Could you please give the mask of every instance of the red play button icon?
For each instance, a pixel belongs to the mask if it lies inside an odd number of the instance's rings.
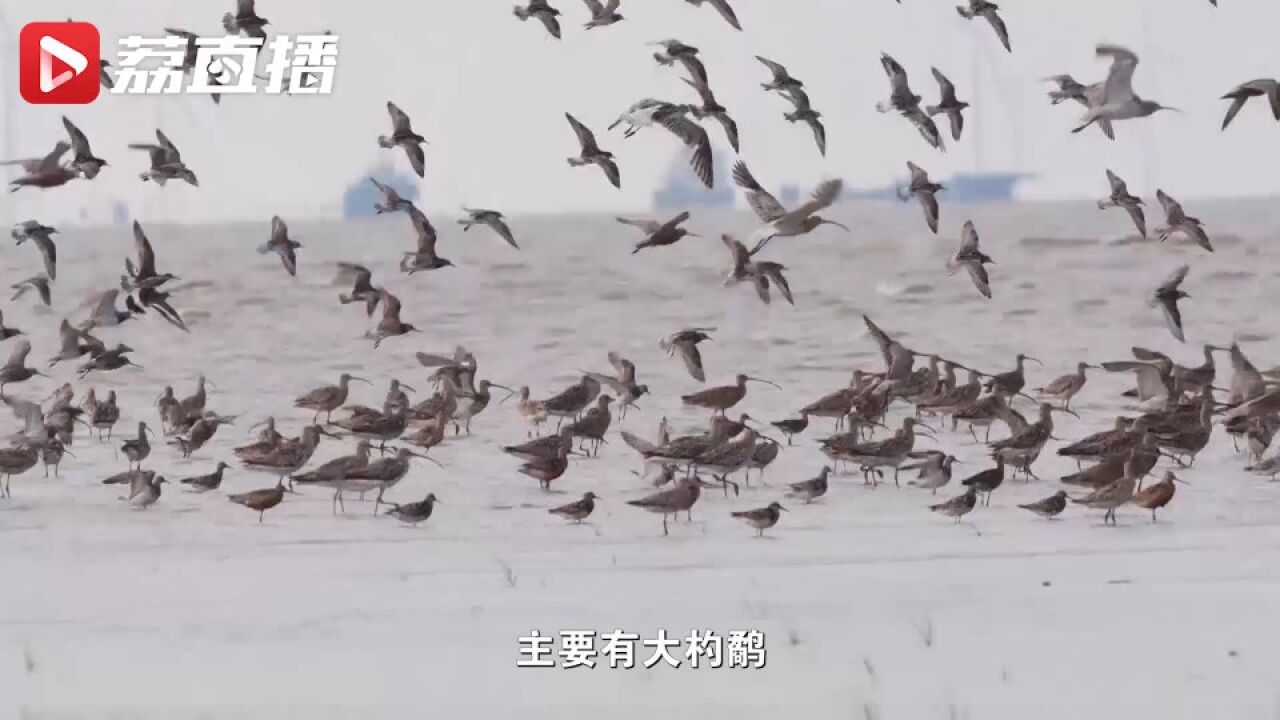
[[[92,102],[99,93],[100,37],[94,24],[79,22],[62,22],[44,23],[38,22],[25,25],[20,34],[19,52],[20,78],[20,93],[27,102],[34,104],[82,104]]]

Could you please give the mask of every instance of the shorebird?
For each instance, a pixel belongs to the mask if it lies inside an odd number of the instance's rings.
[[[383,313],[381,319],[370,336],[374,339],[374,349],[378,348],[383,341],[391,337],[398,337],[413,332],[422,332],[412,324],[403,322],[400,318],[401,302],[396,296],[385,290],[381,290],[381,302],[383,306]]]
[[[624,19],[623,15],[617,12],[622,0],[608,0],[606,5],[599,0],[584,0],[592,19],[583,26],[587,29],[611,25]]]
[[[159,500],[162,493],[161,485],[168,482],[163,476],[152,474],[148,475],[138,474],[134,478],[130,488],[130,493],[126,499],[130,506],[136,509],[143,510],[149,507]]]
[[[933,432],[924,427],[913,417],[903,418],[902,427],[891,437],[882,441],[858,442],[858,432],[835,436],[824,441],[822,451],[833,459],[856,464],[861,467],[865,481],[873,485],[878,484],[877,477],[883,475],[879,468],[890,467],[894,469],[895,486],[899,483],[901,466],[913,451],[917,434],[933,438]]]
[[[102,351],[92,356],[90,360],[79,367],[77,371],[79,377],[83,378],[93,371],[109,371],[131,366],[141,369],[142,367],[131,360],[126,354],[133,352],[132,348],[122,343],[118,343],[114,348]]]
[[[824,224],[835,225],[849,232],[848,226],[824,218],[816,213],[831,206],[843,190],[843,182],[839,179],[831,179],[821,182],[813,193],[809,201],[789,211],[770,193],[757,182],[744,162],[740,160],[734,165],[733,176],[736,184],[743,189],[750,207],[765,225],[753,233],[748,240],[756,242],[749,255],[754,256],[774,237],[793,237],[806,234]]]
[[[763,537],[764,530],[772,527],[777,524],[782,512],[787,510],[776,501],[766,507],[747,511],[735,511],[730,513],[732,517],[739,518],[757,530],[757,537]]]
[[[349,385],[352,380],[372,385],[366,379],[346,373],[341,373],[338,384],[318,387],[295,399],[294,406],[300,408],[311,409],[315,411],[313,422],[317,421],[320,413],[326,413],[326,423],[331,422],[331,412],[345,404],[349,393]]]
[[[467,382],[458,397],[458,406],[452,417],[455,424],[455,435],[462,431],[471,434],[470,423],[472,418],[487,408],[491,400],[491,387],[497,387],[508,392],[508,398],[515,392],[506,386],[487,380],[481,380],[475,387],[471,383],[474,374],[470,374],[466,376]]]
[[[551,514],[561,516],[579,524],[592,514],[597,496],[593,492],[589,491],[584,494],[580,500],[547,510]]]
[[[685,211],[665,222],[643,219],[616,218],[617,222],[635,227],[645,233],[645,239],[636,245],[631,254],[635,254],[646,248],[672,245],[685,237],[701,237],[680,227],[690,216],[689,211]]]
[[[236,0],[236,13],[225,13],[222,18],[222,24],[226,32],[232,35],[238,35],[241,31],[247,36],[265,41],[266,37],[264,26],[270,24],[268,20],[257,15],[255,11],[255,0]]]
[[[1136,478],[1126,471],[1120,478],[1096,490],[1088,495],[1079,498],[1069,497],[1069,501],[1097,509],[1105,509],[1104,525],[1108,522],[1116,524],[1115,510],[1133,499],[1136,482]]]
[[[748,252],[742,243],[729,235],[722,235],[722,241],[730,253],[734,265],[722,284],[729,285],[744,281],[750,281],[761,301],[767,305],[771,300],[770,287],[775,285],[789,304],[794,305],[794,299],[788,282],[783,274],[786,266],[776,262],[751,260],[752,254]]]
[[[137,304],[132,295],[126,295],[125,310],[117,310],[116,303],[120,293],[119,289],[112,288],[97,294],[96,299],[93,303],[94,308],[89,316],[80,326],[80,331],[87,332],[97,327],[115,327],[145,312],[143,308]]]
[[[37,295],[46,307],[51,306],[51,290],[48,277],[42,275],[26,279],[11,286],[11,288],[16,290],[11,299],[16,300],[21,297],[29,291],[35,291]]]
[[[601,384],[588,375],[583,375],[579,382],[542,402],[545,411],[548,415],[558,417],[562,422],[565,417],[576,417],[599,395]]]
[[[374,209],[377,214],[390,213],[400,211],[409,212],[416,207],[413,202],[404,198],[392,187],[382,183],[373,177],[368,178],[382,194],[384,199],[380,202],[375,202]]]
[[[764,90],[785,93],[791,90],[804,88],[803,82],[792,77],[784,66],[779,63],[757,55],[756,59],[767,67],[772,75],[771,81],[761,85]]]
[[[9,161],[2,163],[8,165],[15,164],[20,165],[25,174],[17,179],[10,181],[10,192],[15,192],[23,187],[33,187],[45,189],[60,186],[81,175],[69,166],[61,166],[61,158],[72,146],[66,142],[59,140],[52,151],[43,157]]]
[[[272,217],[271,226],[271,235],[268,242],[259,246],[257,250],[260,254],[275,253],[279,256],[284,267],[291,276],[296,276],[297,263],[295,251],[301,244],[291,239],[288,234],[288,229],[281,217],[277,215]]]
[[[929,490],[935,495],[938,488],[946,486],[951,481],[953,465],[959,461],[954,456],[938,451],[931,450],[923,453],[910,452],[907,458],[920,457],[920,461],[904,464],[899,466],[901,470],[918,470],[917,479],[908,482],[910,486]]]
[[[287,439],[273,446],[257,444],[236,450],[236,454],[240,458],[246,469],[275,473],[282,481],[286,477],[299,471],[310,459],[318,446],[321,435],[337,437],[317,425],[309,425],[303,429],[299,438]]]
[[[578,167],[590,164],[594,164],[600,167],[612,185],[616,188],[620,188],[620,173],[613,154],[602,150],[598,146],[594,135],[589,129],[568,112],[564,114],[576,134],[581,150],[579,156],[567,158],[568,164],[572,167]]]
[[[634,105],[611,125],[610,129],[625,121],[629,126],[624,135],[629,138],[644,127],[657,124],[678,138],[692,153],[689,163],[696,177],[709,189],[714,186],[714,171],[711,146],[708,133],[698,123],[688,117],[688,113],[692,112],[692,106],[672,104],[647,98]],[[586,146],[583,134],[579,130],[579,138],[586,152]]]
[[[936,149],[945,151],[945,144],[935,123],[920,106],[921,97],[911,92],[907,72],[893,57],[881,52],[881,64],[891,84],[891,94],[889,100],[877,103],[876,108],[879,113],[897,112],[913,124],[928,143]]]
[[[955,141],[960,140],[964,124],[963,111],[969,107],[969,103],[957,99],[955,85],[936,68],[931,68],[932,74],[939,85],[940,93],[939,104],[926,107],[926,112],[929,117],[933,117],[939,114],[944,114],[948,117],[952,136]]]
[[[185,435],[180,435],[171,440],[170,444],[180,449],[184,458],[188,458],[213,438],[219,426],[232,423],[234,419],[221,417],[215,413],[209,412],[192,423]]]
[[[436,461],[426,456],[403,447],[390,457],[380,459],[370,462],[365,467],[349,469],[338,484],[337,489],[340,504],[343,492],[359,492],[362,497],[365,492],[377,490],[378,494],[375,499],[373,512],[376,514],[380,505],[384,503],[383,494],[399,483],[408,473],[412,457]]]
[[[53,467],[55,477],[59,477],[59,465],[65,454],[74,456],[66,447],[63,441],[57,437],[51,437],[44,446],[39,449],[41,463],[44,465],[44,471],[46,479],[49,474],[49,467]]]
[[[1110,197],[1097,201],[1098,209],[1105,209],[1115,207],[1123,207],[1129,215],[1142,238],[1147,237],[1145,218],[1142,199],[1128,193],[1127,184],[1108,168],[1106,173],[1111,189]]]
[[[4,480],[2,497],[7,498],[11,497],[10,483],[12,476],[23,474],[34,467],[39,460],[38,453],[35,447],[27,442],[23,441],[14,446],[0,449],[0,474]]]
[[[229,501],[259,512],[259,521],[261,525],[265,511],[275,507],[281,503],[285,493],[283,476],[281,476],[273,488],[260,489],[240,494],[235,494],[228,496]]]
[[[1177,301],[1190,296],[1179,288],[1189,272],[1189,265],[1184,264],[1175,270],[1161,285],[1156,288],[1149,301],[1150,306],[1154,307],[1159,306],[1162,310],[1167,325],[1172,335],[1181,342],[1185,342],[1181,313]]]
[[[833,469],[829,466],[824,466],[816,477],[812,479],[790,484],[789,496],[801,499],[807,504],[825,495],[828,490],[828,478]]]
[[[737,484],[728,480],[729,476],[740,470],[749,469],[757,448],[760,437],[752,428],[742,426],[741,430],[731,436],[722,430],[721,435],[730,438],[723,442],[709,444],[703,451],[692,458],[689,464],[690,469],[706,469],[718,480],[726,495],[729,487],[733,486],[736,495],[740,492]]]
[[[412,225],[417,236],[416,251],[404,253],[400,265],[401,271],[411,275],[419,271],[429,271],[454,266],[451,261],[438,255],[436,249],[438,234],[426,215],[414,207],[409,210]],[[378,294],[377,298],[366,301],[369,314],[383,298],[381,288],[373,291]]]
[[[148,238],[141,225],[135,220],[132,227],[137,262],[129,258],[125,258],[126,275],[121,277],[121,286],[124,291],[145,288],[157,288],[169,281],[180,279],[175,275],[168,273],[157,273],[155,252]]]
[[[126,305],[131,311],[139,313],[144,312],[146,308],[154,309],[167,322],[185,332],[190,332],[185,322],[175,308],[167,302],[171,295],[170,293],[157,290],[151,287],[144,287],[138,289],[134,295],[126,300]],[[136,302],[131,305],[129,301],[136,298]]]
[[[62,121],[70,139],[73,156],[67,166],[78,172],[86,179],[95,179],[102,167],[109,166],[106,161],[93,155],[87,136],[64,115]]]
[[[938,232],[939,207],[936,195],[938,191],[946,189],[944,185],[932,182],[924,169],[912,162],[908,161],[907,166],[912,177],[905,193],[899,192],[899,197],[904,203],[913,196],[917,199],[923,210],[927,225],[934,234]]]
[[[401,147],[405,152],[415,173],[421,178],[425,176],[425,155],[421,146],[428,143],[424,137],[415,132],[412,128],[410,117],[391,101],[387,101],[386,108],[391,118],[393,133],[389,136],[379,135],[377,139],[379,147],[386,149]]]
[[[381,299],[380,293],[373,286],[371,282],[372,274],[369,269],[361,265],[345,262],[337,262],[338,274],[335,282],[352,284],[352,288],[349,293],[339,294],[339,300],[343,305],[361,301],[366,304],[367,313],[370,317]]]
[[[464,232],[470,229],[473,225],[480,224],[488,226],[493,230],[508,244],[519,251],[519,247],[514,238],[512,232],[501,213],[493,210],[463,208],[464,212],[468,214],[468,218],[457,220]]]
[[[1061,409],[1046,403],[1041,403],[1039,410],[1038,420],[1013,433],[1010,437],[991,444],[992,455],[1003,459],[1006,465],[1013,470],[1015,474],[1019,471],[1023,472],[1025,477],[1039,479],[1030,468],[1039,456],[1045,445],[1053,436],[1053,425],[1052,413]]]
[[[979,248],[979,236],[972,221],[967,219],[962,229],[960,248],[948,261],[947,266],[953,276],[961,267],[967,271],[974,285],[985,298],[991,299],[992,295],[989,276],[985,264],[995,264],[993,259],[981,252]]]
[[[1002,455],[995,455],[996,467],[982,471],[963,480],[962,484],[974,490],[985,494],[985,500],[984,505],[989,506],[992,493],[1002,485],[1005,478],[1005,461]]]
[[[106,348],[102,341],[94,337],[87,332],[75,328],[64,318],[59,326],[60,346],[59,352],[49,360],[49,368],[61,361],[77,359],[87,354],[93,355],[105,352]]]
[[[102,86],[109,90],[114,89],[115,83],[108,70],[112,65],[107,59],[100,59],[99,79]]]
[[[106,400],[100,403],[90,401],[93,396],[92,388],[86,400],[86,406],[89,410],[90,417],[90,424],[98,431],[100,441],[102,437],[102,429],[107,431],[106,439],[110,440],[114,425],[121,418],[115,390],[109,391]]]
[[[1241,84],[1221,97],[1232,100],[1222,123],[1222,130],[1225,131],[1232,121],[1250,98],[1265,96],[1269,102],[1274,119],[1280,122],[1280,82],[1274,79],[1257,79]]]
[[[503,452],[526,461],[548,460],[556,458],[562,450],[571,449],[573,444],[572,433],[568,428],[561,428],[556,434],[538,438],[519,445],[509,445],[502,448]]]
[[[1245,467],[1246,471],[1262,476],[1269,476],[1273,482],[1280,476],[1280,453]]]
[[[137,438],[126,440],[121,447],[121,452],[126,455],[133,469],[141,470],[141,462],[151,454],[151,446],[146,434],[153,432],[143,420],[138,423]]]
[[[798,418],[790,418],[770,423],[779,430],[786,436],[789,446],[793,444],[792,440],[794,436],[803,433],[809,424],[809,411],[806,409],[802,409]]]
[[[620,407],[620,418],[625,418],[627,408],[633,404],[640,397],[648,393],[649,389],[647,385],[641,385],[636,383],[636,368],[634,363],[611,350],[608,354],[608,360],[615,370],[616,376],[610,376],[606,374],[590,372],[585,374],[602,385],[609,387],[617,396]]]
[[[46,424],[44,414],[40,406],[36,403],[0,394],[0,400],[9,406],[15,417],[23,423],[23,430],[10,437],[13,441],[30,445],[38,448],[45,444],[50,438],[50,427]]]
[[[388,503],[392,506],[385,514],[390,515],[404,523],[412,526],[416,526],[430,518],[433,512],[435,504],[440,502],[433,492],[429,494],[420,502],[402,504]]]
[[[230,467],[224,462],[219,461],[212,472],[207,474],[180,479],[180,484],[186,485],[190,486],[192,491],[201,493],[216,490],[221,486],[223,479],[223,472]]]
[[[337,507],[340,500],[340,484],[345,480],[348,473],[365,468],[369,464],[371,445],[369,441],[362,439],[357,445],[354,454],[340,456],[330,460],[314,470],[290,476],[290,484],[310,485],[336,489],[332,503],[334,515],[337,513]]]
[[[550,459],[545,458],[531,459],[519,468],[520,473],[538,480],[541,488],[545,491],[549,491],[552,482],[560,478],[568,468],[568,455],[572,448],[561,445],[557,450],[557,454]]]
[[[0,395],[3,395],[3,390],[6,385],[24,382],[35,376],[49,377],[43,373],[33,368],[26,367],[25,362],[31,350],[31,342],[25,339],[20,339],[14,346],[5,364],[0,367]]]
[[[1166,471],[1161,481],[1146,488],[1138,490],[1133,496],[1132,503],[1141,508],[1151,510],[1153,523],[1157,522],[1156,511],[1166,506],[1174,497],[1176,490],[1175,482],[1187,484],[1170,471]]]
[[[784,119],[793,124],[797,122],[803,122],[809,126],[821,155],[825,157],[826,145],[826,130],[820,119],[822,114],[812,109],[808,96],[803,90],[794,89],[784,94],[794,105],[794,111],[784,113]]]
[[[1067,504],[1067,493],[1064,491],[1059,491],[1048,497],[1033,503],[1025,504],[1019,504],[1018,507],[1029,511],[1041,517],[1048,519],[1052,519],[1062,513]]]
[[[692,378],[700,382],[705,382],[705,372],[701,355],[697,345],[702,342],[711,339],[708,333],[713,332],[716,328],[689,328],[677,332],[660,342],[660,348],[666,351],[668,355],[679,354],[688,372]]]
[[[715,9],[724,19],[730,25],[735,29],[741,31],[742,28],[734,11],[727,0],[685,0],[690,4],[696,7],[701,7],[704,3]]]
[[[1091,98],[1086,115],[1072,132],[1077,133],[1096,122],[1100,124],[1105,123],[1103,130],[1108,132],[1110,124],[1120,120],[1147,117],[1161,110],[1178,110],[1153,101],[1144,100],[1133,92],[1132,80],[1139,58],[1131,51],[1120,46],[1101,44],[1096,47],[1096,56],[1110,59],[1112,63],[1100,96],[1095,101]]]
[[[651,45],[663,47],[662,51],[653,53],[654,59],[663,66],[671,66],[678,61],[688,72],[691,78],[700,83],[705,84],[709,82],[705,67],[698,58],[698,49],[674,39],[669,39],[648,43]]]
[[[1166,224],[1155,229],[1159,240],[1163,242],[1176,232],[1181,232],[1201,247],[1210,252],[1215,252],[1200,219],[1186,215],[1181,205],[1162,190],[1157,190],[1157,196],[1165,212],[1166,218]]]
[[[1015,369],[1007,372],[998,374],[990,377],[985,387],[991,393],[1004,396],[1007,400],[1016,395],[1020,394],[1025,386],[1025,361],[1030,360],[1042,365],[1041,361],[1034,357],[1023,353],[1018,353],[1015,357]]]
[[[525,6],[515,6],[512,13],[523,22],[532,17],[540,21],[551,36],[557,40],[561,39],[561,30],[558,19],[560,11],[554,8],[545,0],[529,0]]]
[[[663,536],[669,535],[667,519],[669,515],[677,515],[681,512],[686,512],[689,520],[691,520],[691,508],[699,499],[702,486],[702,480],[696,476],[685,479],[676,487],[650,495],[640,499],[628,501],[629,505],[635,506],[663,516]]]
[[[969,487],[963,494],[941,503],[929,506],[931,511],[954,518],[958,524],[963,517],[971,512],[977,506],[977,495],[978,491],[976,487]]]
[[[130,143],[128,149],[143,150],[149,152],[150,168],[138,176],[144,181],[153,181],[162,188],[169,180],[180,179],[195,187],[199,186],[198,177],[184,164],[179,150],[160,129],[155,129],[157,143]]]
[[[739,373],[736,377],[735,385],[720,386],[706,389],[699,392],[682,396],[682,404],[713,410],[713,414],[723,416],[726,410],[734,406],[746,396],[746,383],[749,381],[767,384],[779,389],[782,389],[773,382]]]
[[[529,437],[540,436],[540,426],[546,422],[547,416],[545,406],[539,401],[533,400],[528,386],[522,386],[517,393],[518,397],[518,404],[517,409],[522,418],[533,426],[529,433]]]
[[[56,280],[56,270],[57,250],[51,236],[58,232],[55,228],[44,225],[34,220],[29,220],[14,226],[11,235],[15,240],[16,244],[20,245],[29,239],[35,244],[41,255],[47,276],[51,280]]]
[[[1101,367],[1084,362],[1078,362],[1075,373],[1063,375],[1057,378],[1047,385],[1036,389],[1042,399],[1051,400],[1060,400],[1062,404],[1062,409],[1067,410],[1073,397],[1082,390],[1087,381],[1086,370],[1091,369],[1101,369]]]
[[[1043,78],[1044,81],[1053,82],[1058,86],[1058,90],[1050,91],[1048,95],[1055,106],[1067,100],[1075,100],[1087,108],[1089,103],[1086,95],[1087,87],[1077,81],[1069,74],[1061,74]]]
[[[999,6],[986,0],[968,0],[968,7],[957,6],[956,10],[960,16],[969,20],[979,17],[985,19],[991,26],[997,35],[1001,43],[1007,51],[1011,52],[1011,47],[1008,32],[1004,22],[997,13]]]
[[[722,127],[729,143],[735,153],[740,152],[738,127],[736,122],[729,114],[726,108],[717,101],[712,90],[708,84],[685,78],[681,79],[697,92],[702,105],[689,105],[689,111],[699,120],[703,120],[709,117],[716,119]]]

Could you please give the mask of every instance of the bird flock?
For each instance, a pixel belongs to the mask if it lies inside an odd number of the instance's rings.
[[[1039,480],[1034,465],[1056,437],[1055,421],[1086,388],[1089,370],[1133,375],[1132,411],[1096,433],[1056,447],[1056,454],[1077,461],[1078,472],[1057,479],[1066,488],[1019,508],[1052,519],[1073,503],[1103,511],[1103,523],[1115,523],[1117,509],[1131,503],[1153,514],[1170,503],[1181,480],[1172,469],[1143,487],[1161,462],[1189,467],[1221,428],[1248,458],[1248,470],[1273,478],[1280,474],[1280,455],[1264,456],[1280,424],[1280,372],[1260,372],[1238,344],[1204,346],[1204,364],[1188,367],[1159,352],[1134,346],[1132,359],[1077,363],[1076,370],[1036,387],[1028,376],[1029,355],[1017,354],[1011,370],[991,373],[934,353],[909,348],[869,317],[862,318],[884,361],[883,369],[855,369],[849,383],[798,407],[794,416],[763,424],[745,413],[731,419],[753,383],[783,388],[737,369],[734,382],[679,396],[686,409],[710,413],[706,430],[673,436],[664,416],[653,438],[617,428],[650,391],[632,360],[610,350],[604,371],[580,371],[580,380],[544,398],[479,377],[478,358],[466,348],[415,354],[434,392],[414,404],[414,387],[393,378],[380,408],[351,403],[351,385],[371,381],[350,372],[298,395],[293,408],[304,421],[296,437],[279,432],[274,416],[255,426],[257,438],[233,451],[241,468],[277,476],[275,485],[227,496],[263,518],[290,494],[315,488],[332,491],[332,513],[344,512],[347,496],[375,493],[372,507],[413,526],[431,518],[437,497],[395,504],[384,499],[421,459],[442,442],[466,442],[477,415],[506,403],[529,425],[528,436],[501,449],[518,463],[514,470],[549,490],[584,458],[596,457],[613,432],[636,454],[644,481],[657,489],[627,504],[662,516],[663,535],[711,488],[736,497],[777,458],[820,419],[833,421],[833,433],[813,445],[826,459],[813,478],[788,484],[787,496],[805,505],[823,499],[844,468],[874,488],[887,478],[935,494],[950,483],[959,458],[918,445],[964,425],[975,443],[986,445],[984,467],[960,479],[963,493],[926,507],[957,522],[990,500],[1007,479]],[[41,464],[56,477],[81,425],[99,442],[110,442],[124,416],[116,394],[63,382],[43,404],[11,395],[11,387],[54,373],[61,362],[79,362],[76,382],[138,366],[124,342],[110,347],[94,333],[156,316],[181,333],[191,330],[172,300],[179,277],[158,270],[156,252],[141,223],[133,221],[134,251],[117,286],[96,293],[85,321],[60,320],[59,347],[43,370],[28,365],[32,344],[0,316],[0,339],[12,348],[0,372],[0,397],[22,426],[0,452],[1,497],[10,498],[10,481]],[[653,42],[655,62],[680,71],[696,101],[640,99],[605,129],[626,138],[657,125],[690,152],[689,167],[701,184],[715,186],[713,148],[705,122],[713,119],[738,157],[731,177],[761,224],[745,241],[721,235],[732,262],[723,284],[749,283],[764,304],[776,295],[797,304],[784,264],[761,256],[774,239],[804,236],[827,224],[854,231],[821,215],[841,197],[841,179],[822,180],[807,201],[789,209],[756,179],[743,159],[739,126],[715,94],[699,50],[674,38]],[[1138,55],[1121,46],[1101,44],[1095,54],[1111,64],[1104,80],[1086,85],[1065,74],[1053,76],[1052,104],[1074,101],[1085,110],[1072,132],[1095,127],[1115,141],[1116,124],[1175,109],[1138,96],[1133,87]],[[931,68],[938,99],[930,103],[912,90],[906,65],[881,53],[890,93],[875,109],[905,118],[937,152],[947,145],[934,118],[946,116],[951,142],[961,142],[969,106],[942,70]],[[181,398],[167,385],[154,403],[164,452],[195,458],[233,417],[211,409],[202,375],[193,394]],[[75,180],[98,181],[109,162],[94,155],[86,134],[64,116],[65,137],[46,155],[4,162],[22,170],[10,188],[50,191]],[[374,347],[421,330],[401,318],[403,304],[366,266],[339,262],[340,305],[361,304],[374,324],[366,336]],[[136,420],[135,431],[117,447],[129,466],[101,482],[129,487],[124,500],[140,510],[158,503],[168,479],[147,467],[157,435],[147,420]],[[408,215],[416,243],[398,263],[406,277],[454,266],[438,252],[439,233],[420,207],[374,177],[369,180],[381,193],[377,213]],[[13,227],[12,239],[38,249],[44,272],[14,285],[13,302],[28,296],[52,308],[57,277],[56,229],[32,218]],[[780,62],[757,56],[768,75],[761,88],[791,103],[784,119],[808,126],[820,155],[826,152],[827,130],[801,82]],[[965,220],[947,271],[964,270],[976,291],[989,300],[1000,285],[973,221]],[[174,142],[159,128],[154,141],[127,145],[149,156],[138,177],[161,188],[173,179],[200,186]],[[403,153],[417,177],[427,176],[427,143],[405,111],[388,100],[390,134],[376,135],[377,147]],[[619,160],[584,122],[565,112],[579,152],[566,160],[574,168],[595,165],[615,189],[623,183]],[[686,210],[669,219],[617,218],[637,238],[632,253],[674,246],[694,233],[683,227],[692,217]],[[679,328],[657,344],[700,384],[708,379],[701,345],[713,339],[714,327]],[[1152,230],[1158,242],[1178,235],[1213,253],[1208,230],[1164,190],[1157,191],[1165,222]],[[905,162],[911,178],[898,197],[920,203],[929,232],[939,234],[942,186],[914,161]],[[1185,343],[1181,303],[1191,266],[1184,264],[1149,294],[1174,338]],[[284,219],[264,221],[258,253],[277,255],[290,277],[299,273],[298,250]],[[1224,131],[1251,98],[1265,98],[1280,122],[1280,82],[1259,78],[1228,91]],[[1109,194],[1097,208],[1124,208],[1142,239],[1148,237],[1144,201],[1108,168]],[[518,252],[517,233],[497,210],[464,208],[461,231],[484,228]],[[1011,33],[994,2],[971,0],[955,9],[963,19],[985,21],[1004,50],[1012,52]],[[265,38],[268,21],[257,14],[254,0],[240,0],[221,20],[225,32]],[[602,31],[624,19],[621,0],[585,0],[584,31]],[[535,20],[558,41],[563,14],[546,0],[532,0],[513,9],[519,21]],[[789,511],[775,499],[762,507],[730,513],[762,535]],[[178,479],[193,492],[218,491],[231,465],[219,458],[208,474]],[[591,516],[600,497],[588,490],[576,501],[547,512],[580,524]],[[744,27],[729,0],[684,0],[716,11],[734,31]],[[356,439],[354,451],[313,466],[321,442]],[[195,32],[166,29],[187,41],[183,72],[209,72],[196,66]],[[1230,360],[1230,377],[1221,388],[1215,358],[1224,352]],[[102,83],[111,86],[109,65],[103,64]],[[494,404],[494,388],[508,394]]]

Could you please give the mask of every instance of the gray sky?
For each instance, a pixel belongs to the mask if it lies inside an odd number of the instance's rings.
[[[344,186],[384,160],[407,172],[404,156],[376,148],[375,137],[389,128],[384,102],[392,98],[430,141],[422,202],[429,211],[452,212],[462,203],[499,208],[511,213],[645,209],[675,150],[674,140],[655,130],[628,140],[603,132],[609,121],[638,98],[693,99],[676,69],[657,67],[644,43],[672,36],[700,48],[719,99],[740,121],[743,156],[766,186],[840,176],[854,187],[880,186],[903,174],[903,162],[914,159],[939,179],[966,170],[1026,170],[1041,176],[1023,189],[1028,198],[1099,196],[1105,192],[1104,166],[1116,169],[1135,191],[1150,193],[1159,185],[1179,197],[1275,194],[1280,188],[1280,174],[1272,171],[1280,129],[1261,106],[1247,108],[1227,134],[1218,130],[1226,104],[1218,96],[1242,80],[1280,75],[1272,34],[1280,24],[1280,4],[1270,0],[1224,0],[1216,11],[1206,0],[1009,0],[1002,4],[1015,54],[1004,53],[986,23],[964,21],[942,0],[735,0],[745,32],[735,32],[710,8],[695,9],[681,0],[623,0],[626,22],[584,32],[585,8],[581,0],[552,0],[563,11],[564,40],[556,43],[536,22],[520,23],[511,14],[512,0],[438,0],[354,2],[347,0],[258,0],[271,32],[294,34],[331,29],[341,37],[335,93],[317,97],[244,96],[224,98],[220,108],[200,95],[157,97],[106,95],[90,106],[28,106],[18,97],[15,79],[7,82],[17,157],[43,153],[63,133],[57,117],[65,111],[89,136],[96,153],[113,164],[97,179],[42,193],[24,190],[16,195],[15,214],[62,222],[86,210],[90,220],[106,220],[112,200],[125,200],[139,218],[196,221],[337,215]],[[17,30],[26,22],[71,16],[98,24],[108,58],[114,59],[117,37],[175,26],[214,36],[231,0],[6,0],[3,11],[11,32],[2,65],[15,62]],[[1134,83],[1139,93],[1187,111],[1119,124],[1115,144],[1095,132],[1070,135],[1078,105],[1049,106],[1041,76],[1069,71],[1085,83],[1103,78],[1107,67],[1091,51],[1100,40],[1128,45],[1143,58]],[[888,89],[877,59],[883,49],[904,63],[919,94],[937,96],[928,68],[935,64],[953,79],[961,98],[973,102],[964,139],[944,155],[930,149],[903,120],[873,111]],[[781,62],[805,82],[829,129],[828,157],[820,158],[806,129],[784,122],[785,101],[758,88],[768,72],[751,58],[757,53]],[[124,144],[150,140],[157,124],[173,139],[202,181],[199,189],[173,184],[162,190],[137,178],[147,159]],[[620,159],[624,189],[615,192],[595,169],[571,170],[564,160],[577,149],[562,112],[578,115]]]

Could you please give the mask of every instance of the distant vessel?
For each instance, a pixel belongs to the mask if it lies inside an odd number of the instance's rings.
[[[375,178],[380,182],[392,188],[404,198],[416,202],[419,196],[416,178],[410,175],[396,173],[390,165],[379,165],[348,186],[343,196],[343,219],[367,218],[377,215],[374,204],[382,201],[381,193],[368,178]]]
[[[950,203],[967,203],[972,204],[1009,202],[1015,200],[1017,187],[1021,182],[1034,178],[1033,174],[1014,172],[983,172],[979,173],[958,173],[948,180],[940,181],[946,188],[939,197]],[[842,201],[893,201],[899,199],[898,192],[907,185],[905,178],[902,183],[876,189],[854,190],[846,190],[841,197]]]

